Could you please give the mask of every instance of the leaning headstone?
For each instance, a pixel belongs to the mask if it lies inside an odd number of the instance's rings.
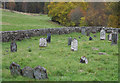
[[[12,41],[10,47],[11,52],[17,52],[17,45],[15,41]]]
[[[81,27],[81,34],[85,35],[85,31],[86,31],[85,27]]]
[[[11,75],[15,76],[16,75],[21,75],[21,70],[20,65],[19,65],[14,62],[12,62],[12,63],[9,68],[10,68]]]
[[[88,64],[88,61],[86,57],[84,56],[83,55],[80,59],[80,63],[84,63]]]
[[[111,32],[108,36],[108,40],[111,41],[112,41],[112,34]]]
[[[40,38],[39,45],[39,47],[46,47],[47,45],[47,43],[46,38]]]
[[[34,71],[33,69],[35,79],[40,79],[38,80],[43,79],[47,79],[48,78],[46,69],[44,67],[38,66],[34,68]]]
[[[47,35],[47,39],[46,39],[49,44],[51,41],[51,34],[49,32]]]
[[[76,38],[74,38],[71,43],[71,51],[77,51],[78,49],[78,42]]]
[[[71,45],[72,39],[70,36],[68,39],[68,45]]]
[[[22,70],[22,76],[29,77],[30,78],[34,78],[33,73],[33,69],[31,68],[26,66],[26,68],[25,66]]]
[[[89,37],[89,40],[92,40],[92,37]]]
[[[106,31],[105,33],[104,27],[100,32],[100,40],[105,40],[106,36]]]
[[[111,45],[116,45],[117,43],[117,37],[118,37],[116,32],[115,32],[113,33],[112,34],[112,41]]]

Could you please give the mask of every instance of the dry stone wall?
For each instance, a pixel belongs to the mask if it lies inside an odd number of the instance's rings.
[[[81,32],[81,27],[66,27],[62,28],[53,28],[39,29],[24,30],[12,31],[1,31],[0,34],[2,34],[1,41],[4,42],[8,42],[14,39],[17,40],[21,40],[32,37],[37,36],[46,35],[48,35],[46,34],[51,32],[51,34],[60,34],[58,35],[64,34],[68,34],[74,32]],[[93,32],[95,28],[97,32],[101,32],[99,31],[103,28],[101,27],[86,27],[86,31],[89,30],[92,32],[92,30]],[[118,29],[119,33],[120,31],[120,29],[116,28],[105,28],[106,32],[109,33],[114,29]]]

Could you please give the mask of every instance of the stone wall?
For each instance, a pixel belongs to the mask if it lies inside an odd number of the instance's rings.
[[[68,34],[74,32],[81,32],[81,27],[65,27],[63,28],[53,28],[39,29],[24,30],[12,31],[1,31],[0,34],[2,34],[2,39],[1,37],[2,41],[1,39],[2,42],[6,42],[10,41],[14,39],[18,40],[22,40],[26,38],[29,38],[35,36],[48,35],[46,34],[51,32],[51,34],[60,34],[58,35],[64,34]],[[86,31],[89,30],[92,32],[95,28],[97,32],[101,32],[99,31],[103,28],[101,27],[86,27]],[[113,29],[117,29],[118,28],[105,28],[106,32],[108,32],[108,33],[112,31]],[[120,29],[118,29],[119,33],[120,33]]]

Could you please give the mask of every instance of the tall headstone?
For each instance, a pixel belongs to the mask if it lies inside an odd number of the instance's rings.
[[[77,51],[78,49],[78,42],[76,38],[74,38],[71,43],[71,51]]]
[[[21,70],[20,65],[19,65],[14,62],[12,62],[12,63],[9,68],[10,68],[11,75],[14,75],[12,76],[17,75],[21,75]]]
[[[111,41],[112,41],[112,34],[111,32],[108,36],[108,40]]]
[[[34,71],[33,69],[35,79],[40,79],[38,80],[43,79],[47,79],[48,78],[46,69],[44,67],[38,66],[34,68]]]
[[[118,37],[116,32],[115,32],[113,33],[112,34],[112,41],[111,45],[116,45],[117,43],[117,37]]]
[[[17,45],[15,41],[12,41],[10,47],[11,52],[17,52]]]
[[[71,45],[72,39],[70,36],[68,39],[68,45]]]
[[[47,45],[47,43],[46,38],[40,38],[39,45],[39,47],[46,47]]]
[[[49,44],[51,41],[51,33],[48,33],[47,35],[47,39],[46,39]]]
[[[104,26],[103,28],[100,32],[100,40],[105,40],[106,36],[106,31],[105,33]]]
[[[22,76],[29,77],[30,78],[34,78],[33,73],[33,69],[31,68],[26,66],[26,68],[25,66],[22,70]]]
[[[85,27],[81,27],[81,34],[86,35],[85,31],[86,31]]]

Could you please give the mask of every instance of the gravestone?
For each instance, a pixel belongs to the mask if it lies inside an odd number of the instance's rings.
[[[17,45],[15,41],[12,41],[10,47],[11,52],[17,52]]]
[[[71,43],[71,51],[77,51],[78,49],[78,42],[76,38],[74,38]]]
[[[34,71],[33,69],[35,79],[40,79],[38,80],[43,79],[47,79],[48,78],[47,73],[45,68],[40,66],[38,66],[34,68]]]
[[[88,61],[86,57],[84,56],[83,55],[80,59],[80,63],[84,63],[88,64]]]
[[[81,38],[79,35],[79,40]]]
[[[26,66],[26,68],[25,66],[22,70],[22,76],[29,77],[30,78],[34,78],[33,73],[33,69],[31,68]]]
[[[85,35],[90,36],[90,31],[87,31],[87,34]]]
[[[106,31],[105,33],[104,26],[103,28],[100,32],[100,40],[105,40],[106,36]]]
[[[46,39],[49,44],[51,41],[51,33],[48,33],[47,35],[47,39]]]
[[[85,27],[81,27],[81,34],[85,35],[85,31],[86,31]]]
[[[92,29],[92,31],[91,31],[94,35],[96,33],[96,29]]]
[[[96,35],[93,36],[96,37]]]
[[[47,45],[47,43],[46,38],[40,38],[39,45],[39,47],[46,47]]]
[[[68,45],[71,45],[72,39],[70,36],[68,39]]]
[[[117,37],[118,37],[116,32],[112,33],[112,41],[111,45],[117,45]]]
[[[20,65],[19,65],[14,62],[12,62],[12,65],[11,63],[9,68],[10,68],[11,75],[14,75],[12,76],[17,75],[21,75],[21,70]]]
[[[108,40],[111,41],[112,41],[112,34],[111,32],[108,36]]]
[[[92,37],[89,37],[89,40],[92,40]]]

